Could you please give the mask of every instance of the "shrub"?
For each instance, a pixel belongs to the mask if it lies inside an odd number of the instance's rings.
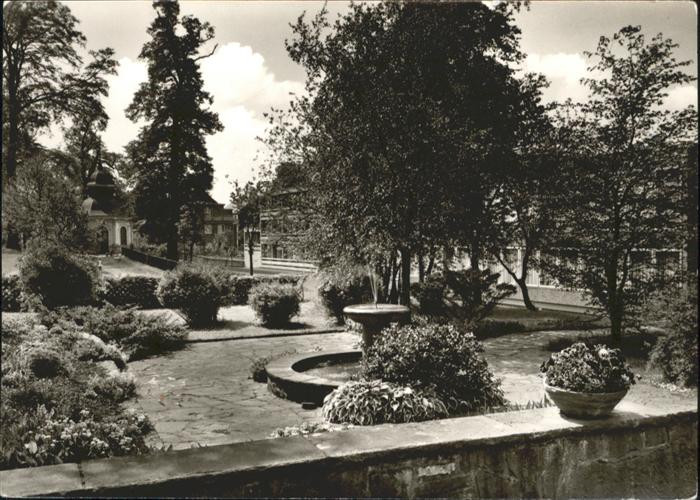
[[[148,450],[143,437],[151,428],[146,416],[124,411],[119,403],[134,394],[133,380],[121,374],[109,375],[106,370],[94,363],[80,360],[73,354],[77,351],[70,345],[71,336],[66,333],[55,335],[41,325],[30,325],[20,328],[15,323],[3,322],[3,340],[12,339],[2,349],[2,389],[0,396],[0,463],[1,469],[53,464],[131,453],[142,453]],[[13,331],[6,336],[6,325]]]
[[[329,316],[334,319],[338,325],[343,325],[345,322],[343,311],[344,307],[355,304],[373,301],[369,277],[356,273],[352,273],[348,275],[343,275],[337,273],[326,273],[322,276],[318,291],[318,295],[322,305],[326,310]]]
[[[460,301],[463,315],[466,320],[472,322],[477,322],[490,315],[500,301],[516,292],[516,288],[509,284],[497,283],[499,273],[491,273],[487,270],[478,270],[468,269],[461,271],[447,271],[446,276],[447,285]]]
[[[19,275],[14,274],[12,275],[2,275],[2,312],[17,312],[21,310],[23,301],[22,298],[22,292],[21,283]]]
[[[697,288],[692,286],[685,290],[679,289],[667,295],[660,316],[667,334],[658,339],[651,352],[649,364],[660,369],[665,381],[684,386],[696,386],[698,382],[698,331]]]
[[[34,297],[44,306],[50,309],[62,306],[69,306],[88,305],[96,302],[99,283],[99,271],[95,262],[88,258],[73,255],[65,248],[53,243],[45,243],[31,246],[20,261],[20,274],[23,291],[26,295]]]
[[[615,349],[599,344],[592,347],[580,342],[557,353],[552,354],[549,359],[541,365],[540,371],[545,374],[547,384],[554,387],[577,392],[598,393],[616,392],[629,389],[630,385],[635,383],[635,377],[627,364],[619,349]]]
[[[122,351],[130,361],[180,348],[184,345],[187,333],[184,327],[174,324],[160,316],[153,316],[139,313],[132,309],[121,310],[113,306],[108,305],[102,308],[90,307],[82,307],[52,311],[41,315],[40,322],[52,330],[57,326],[68,330],[73,329],[86,334],[94,335],[106,343],[114,345]]]
[[[447,417],[448,411],[441,399],[430,391],[418,390],[378,380],[350,382],[342,385],[325,397],[322,409],[323,417],[330,423],[362,425],[375,425],[385,423],[397,423],[414,422]]]
[[[257,284],[250,292],[250,303],[256,314],[264,325],[272,327],[279,327],[288,324],[293,316],[299,314],[300,308],[300,299],[297,291],[292,285],[281,285]]]
[[[266,366],[270,359],[269,357],[261,357],[254,360],[250,367],[251,377],[255,382],[263,383],[267,383],[267,377]]]
[[[146,309],[161,308],[162,306],[158,299],[157,292],[159,282],[158,278],[146,276],[127,276],[116,278],[107,278],[105,281],[105,286],[100,293],[100,297],[105,301],[116,306],[134,306],[141,309]]]
[[[499,381],[494,378],[483,355],[483,347],[471,333],[461,332],[451,325],[426,324],[422,325],[390,326],[379,335],[363,357],[362,377],[366,379],[379,379],[389,382],[434,391],[452,412],[464,412],[487,406],[498,406],[505,403]]]
[[[473,327],[473,332],[477,339],[482,340],[484,339],[497,337],[514,333],[519,333],[524,332],[528,329],[523,324],[517,321],[505,321],[483,320]]]
[[[419,305],[418,310],[420,314],[431,316],[438,316],[445,313],[445,301],[446,283],[444,277],[439,274],[434,274],[427,277],[423,282],[415,283],[411,286],[411,290]]]
[[[297,290],[297,292],[300,296],[302,291],[301,286],[303,282],[303,276],[291,275],[261,276],[252,276],[228,275],[228,293],[223,294],[226,298],[227,304],[234,305],[244,305],[250,303],[250,293],[254,286],[261,284],[266,284],[273,285],[277,284],[284,285],[293,285]]]
[[[221,290],[212,274],[204,270],[191,267],[182,267],[168,273],[162,278],[158,290],[158,296],[162,304],[166,307],[178,309],[184,316],[189,325],[195,327],[212,325],[216,322],[218,310],[221,302]]]

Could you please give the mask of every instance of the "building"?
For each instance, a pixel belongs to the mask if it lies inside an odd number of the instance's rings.
[[[203,203],[203,237],[205,242],[210,242],[215,239],[217,235],[222,235],[226,234],[230,236],[234,242],[238,242],[238,228],[237,221],[232,206],[219,203],[214,200],[211,196],[207,194]]]
[[[112,252],[119,252],[119,247],[131,245],[133,237],[133,228],[134,222],[128,213],[127,207],[116,195],[116,186],[113,175],[104,167],[100,166],[92,175],[87,185],[87,191],[88,197],[82,202],[82,210],[88,215],[88,226],[94,235],[94,253],[105,254]]]

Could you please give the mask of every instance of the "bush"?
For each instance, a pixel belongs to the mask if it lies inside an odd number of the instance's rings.
[[[74,355],[78,351],[70,345],[71,335],[64,333],[55,335],[41,325],[18,326],[16,322],[3,322],[2,385],[0,398],[0,468],[9,468],[55,464],[92,458],[147,452],[144,437],[151,427],[145,416],[124,411],[119,403],[134,394],[135,387],[132,379],[121,374],[109,375],[106,370],[94,363],[81,360]]]
[[[224,299],[228,305],[244,305],[250,303],[250,293],[253,287],[260,284],[266,284],[273,285],[277,284],[284,285],[292,285],[297,289],[297,293],[301,296],[301,286],[303,282],[303,276],[291,275],[261,276],[252,276],[230,275],[229,273],[226,283],[227,289],[224,290]]]
[[[166,307],[178,309],[185,317],[188,324],[193,327],[208,326],[216,323],[218,310],[221,302],[221,290],[212,274],[204,270],[191,267],[182,267],[168,273],[162,278],[157,293],[162,304]]]
[[[158,299],[157,292],[159,282],[158,278],[143,276],[126,276],[117,278],[107,278],[105,281],[105,286],[100,293],[100,298],[109,303],[116,306],[134,306],[141,309],[150,309],[163,307]]]
[[[665,381],[684,386],[697,386],[698,380],[698,314],[697,287],[690,287],[690,289],[679,289],[667,295],[663,302],[664,306],[660,315],[664,327],[667,331],[666,335],[659,338],[652,349],[649,361],[650,366],[659,368],[662,372]]]
[[[478,270],[469,269],[462,271],[447,271],[446,276],[447,285],[460,301],[463,315],[468,322],[477,322],[489,316],[500,301],[516,292],[516,288],[509,284],[497,283],[499,273],[491,273],[487,270]]]
[[[592,347],[580,342],[557,353],[552,354],[549,359],[541,365],[540,371],[545,374],[547,384],[554,387],[577,392],[598,393],[616,392],[629,389],[630,385],[635,383],[635,377],[627,364],[619,349],[615,349],[599,344]]]
[[[266,366],[270,359],[269,357],[261,357],[254,360],[250,367],[251,377],[255,382],[262,383],[267,383],[267,377]]]
[[[330,423],[362,425],[375,425],[385,423],[397,423],[414,422],[447,417],[448,411],[441,399],[430,391],[418,390],[378,380],[351,382],[342,385],[325,397],[322,409],[323,417]]]
[[[473,332],[477,339],[481,340],[489,338],[493,338],[514,333],[519,333],[524,332],[528,329],[523,324],[517,321],[505,321],[483,320],[473,327]]]
[[[505,403],[499,381],[494,378],[483,355],[483,347],[471,333],[460,332],[452,325],[425,324],[421,325],[391,326],[383,330],[363,357],[362,377],[366,379],[375,379],[432,391],[445,403],[451,412],[465,412],[488,406],[498,406]]]
[[[431,316],[437,316],[445,314],[445,301],[446,283],[442,275],[438,274],[434,274],[427,277],[423,282],[415,283],[411,286],[412,295],[415,297],[419,304],[418,313]]]
[[[23,303],[21,283],[19,275],[13,274],[15,275],[2,275],[2,312],[20,312]]]
[[[174,324],[160,316],[153,316],[139,313],[132,309],[123,310],[109,305],[102,308],[86,307],[63,309],[42,314],[40,318],[41,323],[52,331],[56,328],[67,330],[76,330],[84,334],[92,334],[108,344],[112,344],[122,351],[129,360],[135,360],[183,347],[188,332],[181,326]]]
[[[272,327],[280,327],[288,324],[293,316],[299,314],[300,308],[300,298],[296,289],[290,285],[281,285],[257,284],[250,292],[250,303],[256,314],[263,324]]]
[[[373,300],[369,277],[356,273],[352,273],[348,275],[343,275],[337,273],[326,273],[322,276],[318,291],[318,295],[322,305],[325,309],[330,317],[335,319],[337,325],[343,325],[345,322],[343,311],[344,307],[355,304],[370,302]]]
[[[96,263],[88,258],[73,255],[65,248],[53,243],[46,243],[38,245],[32,245],[20,260],[20,274],[23,292],[39,301],[42,305],[50,309],[63,306],[75,306],[92,304],[96,302],[99,283],[99,270]]]

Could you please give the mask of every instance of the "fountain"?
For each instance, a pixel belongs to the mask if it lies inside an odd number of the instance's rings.
[[[325,351],[313,353],[296,354],[276,359],[269,363],[266,368],[268,376],[268,389],[275,395],[298,402],[321,405],[326,395],[348,380],[358,372],[363,353],[360,349],[351,351]],[[377,303],[378,294],[375,276],[370,271],[370,283],[374,300],[373,304],[360,304],[348,306],[343,309],[345,315],[362,326],[363,349],[369,348],[382,329],[393,322],[406,323],[410,320],[410,310],[407,306]]]

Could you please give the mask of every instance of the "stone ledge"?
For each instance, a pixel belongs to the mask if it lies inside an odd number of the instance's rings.
[[[316,328],[292,330],[276,330],[275,333],[245,336],[247,335],[236,335],[234,330],[230,333],[222,334],[213,333],[209,335],[206,331],[190,332],[184,342],[189,343],[197,343],[236,340],[245,340],[267,338],[312,335],[336,333],[341,333],[347,330],[341,327],[336,327],[332,328]]]
[[[583,474],[601,467],[617,467],[618,458],[590,457],[590,450],[615,450],[632,446],[629,463],[639,464],[646,471],[631,479],[627,491],[611,482],[620,480],[611,468],[610,487],[636,497],[646,483],[657,484],[651,474],[668,474],[669,467],[685,479],[681,488],[668,494],[690,496],[697,480],[688,486],[691,463],[697,452],[697,410],[663,414],[623,401],[611,418],[592,421],[565,419],[553,408],[404,424],[391,424],[334,432],[191,449],[137,457],[125,457],[0,472],[1,494],[8,497],[61,495],[80,496],[205,496],[318,495],[330,492],[352,496],[400,495],[425,488],[435,496],[462,496],[473,487],[469,481],[488,481],[491,476],[468,465],[475,461],[500,470],[509,457],[519,461],[526,452],[533,456],[524,463],[530,468],[556,466],[573,475],[580,464]],[[540,490],[556,496],[563,490],[575,494],[584,479],[573,477],[571,485],[539,485]],[[582,456],[549,452],[568,446]],[[500,478],[488,491],[507,491]],[[453,473],[455,482],[436,481],[431,475],[449,479]],[[520,495],[531,496],[532,492],[523,486]],[[662,459],[673,463],[644,463]],[[639,445],[649,452],[635,452]],[[572,463],[559,464],[564,458]]]

